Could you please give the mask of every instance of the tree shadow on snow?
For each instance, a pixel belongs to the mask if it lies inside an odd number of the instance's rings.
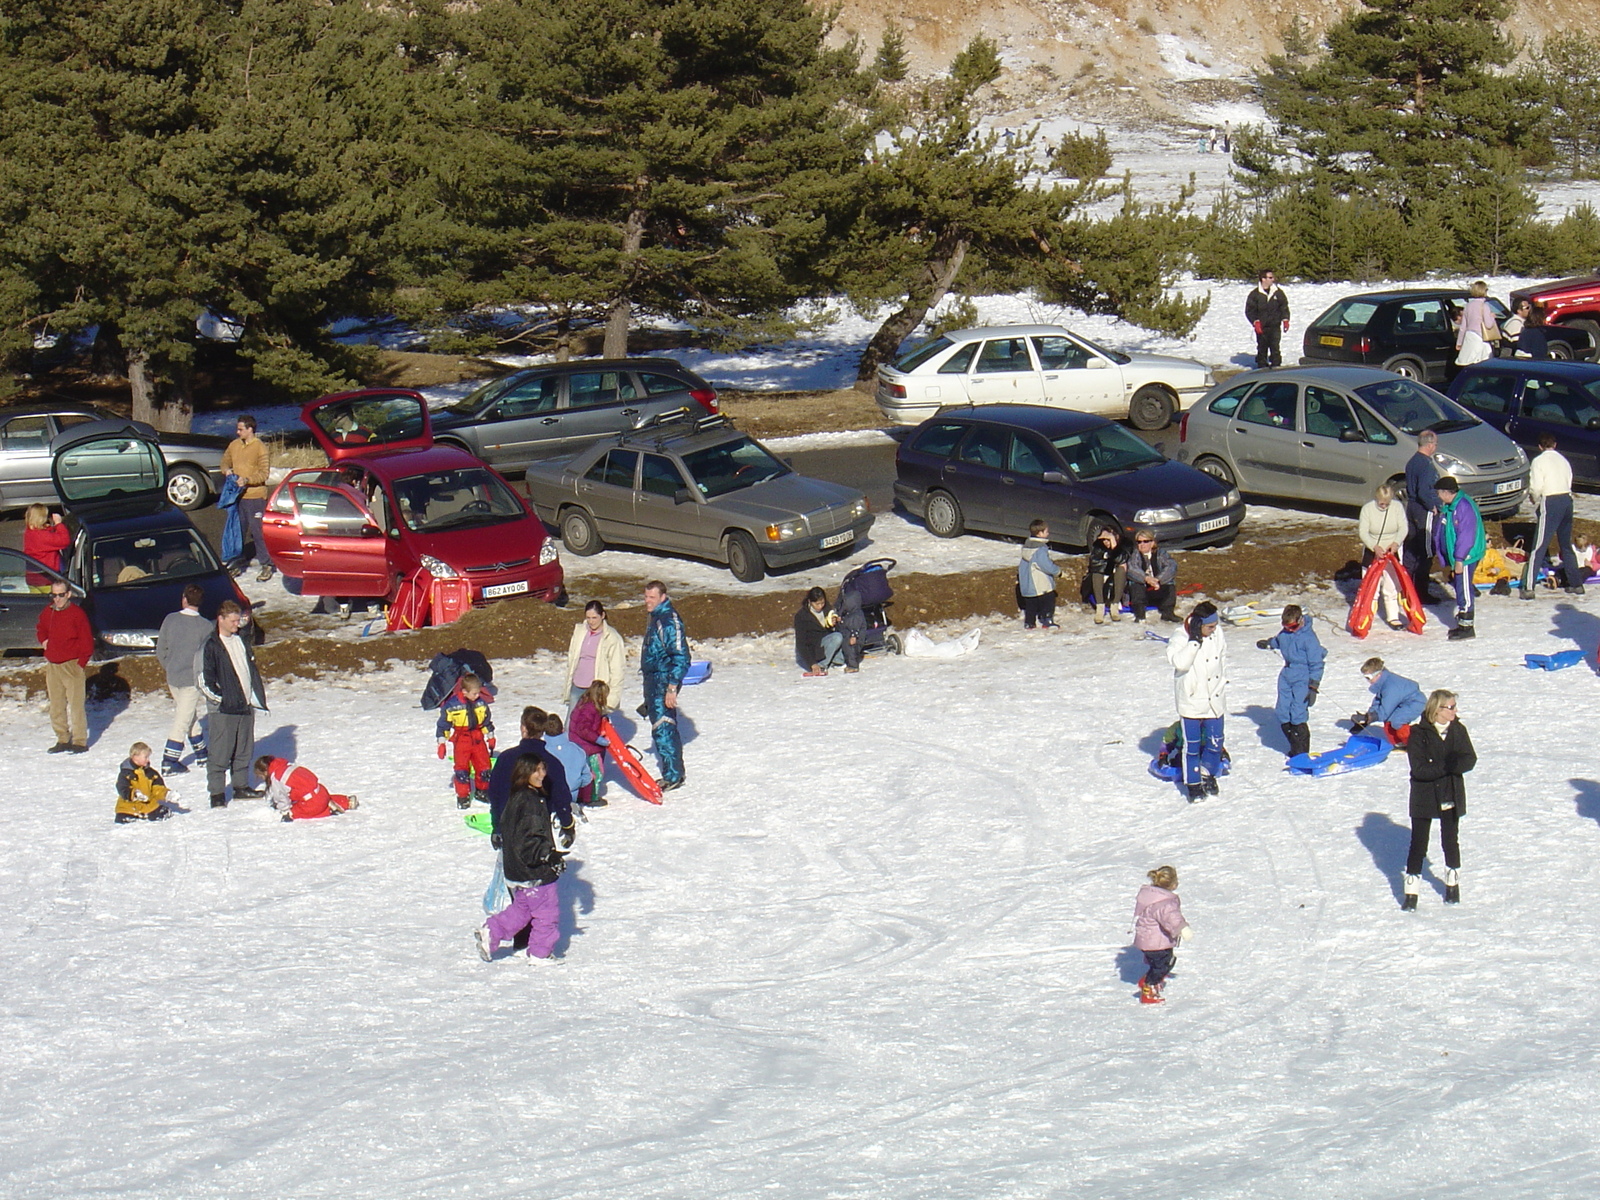
[[[581,935],[584,931],[578,920],[579,915],[592,912],[594,905],[594,892],[592,884],[579,876],[584,864],[581,860],[568,856],[565,869],[558,880],[559,919],[561,935],[556,951],[564,954],[573,937]]]
[[[1393,821],[1387,814],[1368,812],[1354,832],[1370,855],[1376,869],[1390,881],[1392,894],[1398,904],[1402,898],[1404,870],[1410,842],[1410,829]]]
[[[282,758],[290,762],[297,762],[297,750],[296,725],[285,725],[265,735],[257,738],[251,758],[253,763],[255,758],[268,755]]]
[[[1146,965],[1142,951],[1131,944],[1120,949],[1116,958],[1116,966],[1121,982],[1131,985],[1136,985],[1146,972]]]
[[[1600,823],[1600,782],[1592,780],[1574,778],[1567,781],[1575,789],[1576,795],[1574,799],[1575,809],[1578,816]]]
[[[1600,615],[1593,614],[1570,603],[1560,603],[1555,606],[1552,616],[1552,635],[1570,641],[1585,653],[1585,664],[1592,673],[1600,673],[1595,656],[1595,648],[1600,645]]]

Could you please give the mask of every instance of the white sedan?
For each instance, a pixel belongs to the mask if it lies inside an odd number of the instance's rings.
[[[878,369],[876,401],[890,423],[914,426],[944,408],[973,404],[1010,403],[1054,405],[1112,418],[1127,417],[1138,430],[1164,429],[1177,413],[1187,408],[1216,382],[1211,369],[1198,361],[1163,355],[1108,350],[1057,325],[989,326],[946,333]]]

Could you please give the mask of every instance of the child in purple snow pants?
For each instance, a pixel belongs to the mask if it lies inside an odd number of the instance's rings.
[[[511,887],[511,904],[488,919],[485,924],[489,934],[489,947],[492,955],[501,942],[511,941],[526,927],[529,932],[527,955],[534,958],[550,958],[560,935],[559,921],[558,882],[553,882],[529,887]]]

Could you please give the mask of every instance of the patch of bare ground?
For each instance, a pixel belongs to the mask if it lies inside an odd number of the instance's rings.
[[[871,397],[852,388],[825,392],[752,392],[724,391],[719,394],[721,410],[752,436],[763,438],[789,436],[826,431],[847,431],[883,428],[884,416]]]

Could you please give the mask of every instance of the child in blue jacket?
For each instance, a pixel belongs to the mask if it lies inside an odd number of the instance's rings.
[[[1367,680],[1374,699],[1368,712],[1352,714],[1352,732],[1359,732],[1371,725],[1381,724],[1385,735],[1393,746],[1403,747],[1407,745],[1411,726],[1422,718],[1426,700],[1416,682],[1389,671],[1381,658],[1373,657],[1362,664],[1361,673]]]
[[[1312,627],[1311,618],[1304,616],[1300,606],[1291,604],[1283,608],[1281,632],[1271,638],[1258,641],[1257,648],[1276,650],[1282,654],[1284,663],[1278,678],[1276,714],[1289,743],[1289,756],[1310,752],[1309,707],[1314,704],[1323,674],[1326,652]]]

